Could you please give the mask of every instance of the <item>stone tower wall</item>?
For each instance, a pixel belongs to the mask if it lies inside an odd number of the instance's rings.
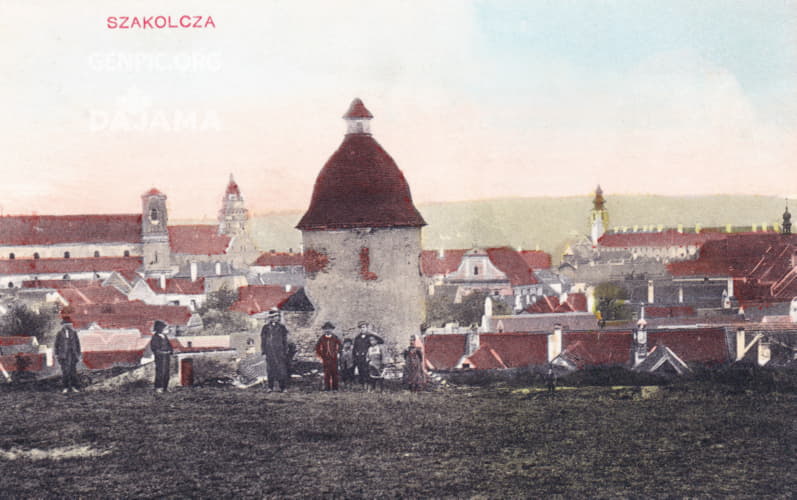
[[[359,321],[368,321],[375,332],[384,338],[394,349],[406,346],[410,335],[419,334],[420,326],[425,319],[423,282],[420,271],[421,228],[394,228],[374,229],[361,229],[326,231],[302,231],[307,271],[305,290],[316,310],[313,320],[313,328],[319,330],[322,323],[329,321],[336,325],[336,334],[341,337],[354,337]]]

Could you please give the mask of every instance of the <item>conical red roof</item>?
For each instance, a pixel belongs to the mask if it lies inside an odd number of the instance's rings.
[[[389,154],[368,134],[348,134],[339,148],[329,159],[317,177],[310,207],[296,227],[302,230],[316,230],[370,227],[419,227],[427,225],[413,204],[408,184],[403,174]]]
[[[347,112],[343,117],[345,119],[372,119],[373,116],[364,105],[362,101],[358,98],[355,98],[352,102]]]

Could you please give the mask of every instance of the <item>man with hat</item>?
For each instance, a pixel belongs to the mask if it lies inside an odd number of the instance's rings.
[[[78,384],[77,379],[76,366],[81,356],[81,348],[77,332],[72,326],[71,320],[68,316],[64,316],[62,320],[62,327],[57,334],[55,339],[54,352],[62,371],[63,393],[71,392],[78,392]]]
[[[273,391],[276,382],[278,382],[282,393],[287,390],[288,374],[289,347],[287,339],[288,331],[286,327],[280,322],[280,312],[275,308],[269,311],[267,318],[267,322],[261,330],[261,346],[263,355],[266,356],[268,392]]]
[[[173,349],[168,337],[169,326],[164,321],[156,320],[153,326],[153,335],[150,344],[150,348],[155,358],[156,372],[154,384],[156,392],[162,393],[167,391],[170,372],[171,355],[173,354]]]
[[[364,321],[357,323],[360,331],[353,341],[353,354],[355,366],[357,370],[359,382],[364,386],[370,382],[369,369],[368,352],[372,345],[371,338],[375,339],[377,344],[383,344],[383,339],[369,331],[369,324]]]
[[[324,390],[327,391],[333,390],[337,391],[339,385],[338,362],[338,355],[341,348],[341,341],[333,333],[335,326],[327,320],[322,327],[323,333],[317,343],[315,349],[317,357],[322,361],[324,376]]]

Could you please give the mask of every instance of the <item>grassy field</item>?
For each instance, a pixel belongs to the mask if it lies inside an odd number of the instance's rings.
[[[126,390],[63,395],[48,387],[0,390],[0,473],[3,497],[374,497],[485,497],[489,498],[550,497],[790,497],[797,482],[797,395],[793,393],[731,393],[697,385],[657,387],[652,394],[633,388],[603,387],[562,388],[552,397],[536,388],[525,389],[498,384],[485,387],[449,387],[414,395],[392,387],[381,393],[356,392],[320,393],[313,382],[285,394],[220,387],[197,387],[156,395],[147,387],[132,387]]]

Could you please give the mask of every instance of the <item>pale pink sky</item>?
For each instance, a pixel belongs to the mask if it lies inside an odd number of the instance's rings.
[[[585,8],[563,10],[554,2],[506,2],[500,9],[483,2],[427,2],[422,10],[404,2],[237,2],[234,8],[223,2],[151,2],[123,0],[111,7],[105,2],[0,2],[0,149],[3,213],[82,213],[139,211],[139,195],[154,186],[167,194],[172,218],[214,217],[229,174],[234,173],[252,212],[306,209],[316,175],[343,138],[342,115],[353,97],[360,97],[375,116],[372,127],[375,136],[402,168],[419,203],[487,198],[587,194],[599,182],[607,192],[664,194],[741,193],[792,196],[797,192],[797,29],[794,2],[772,2],[773,12],[748,11],[744,3],[706,3],[698,9],[676,1],[666,17],[653,15],[613,2],[584,2]],[[106,28],[107,16],[212,15],[217,29],[113,30]]]

